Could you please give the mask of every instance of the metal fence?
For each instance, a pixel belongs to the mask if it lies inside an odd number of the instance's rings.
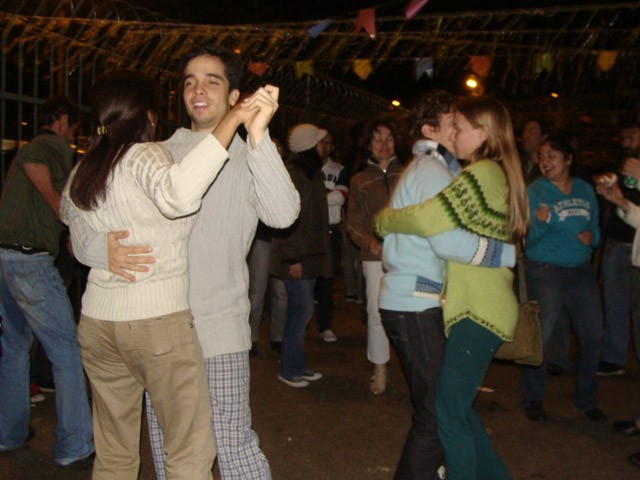
[[[13,1],[0,1],[0,186],[15,150],[37,132],[38,107],[51,95],[67,95],[74,99],[86,114],[88,90],[97,75],[113,69],[126,68],[141,70],[159,81],[162,93],[162,128],[158,135],[166,138],[176,126],[185,123],[179,79],[180,59],[186,50],[199,42],[209,41],[228,48],[224,34],[212,36],[211,28],[168,23],[168,19],[144,9],[131,7],[124,2],[80,0],[72,2],[67,0]],[[261,77],[248,72],[243,82],[249,90],[267,82],[277,84],[281,89],[281,107],[271,126],[272,133],[284,139],[287,128],[299,121],[312,121],[332,130],[339,145],[350,145],[352,125],[389,110],[389,104],[382,98],[321,75],[297,75],[290,66],[271,69]],[[82,133],[86,134],[88,121],[85,115],[79,143],[82,148]],[[176,38],[175,28],[181,29],[185,32]],[[166,34],[172,30],[171,40]]]

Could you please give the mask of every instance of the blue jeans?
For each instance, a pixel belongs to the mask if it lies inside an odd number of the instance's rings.
[[[282,342],[284,334],[284,330],[287,316],[287,310],[288,300],[287,291],[283,280],[272,275],[269,282],[271,309],[271,329],[270,333],[272,342]]]
[[[56,463],[65,465],[91,454],[94,450],[92,439],[92,423],[74,318],[69,300],[61,278],[54,266],[52,257],[45,254],[26,255],[9,249],[0,249],[0,312],[2,316],[3,332],[1,337],[2,351],[0,358],[0,450],[14,449],[25,442],[28,434],[30,417],[29,366],[29,354],[34,332],[52,363],[54,380],[56,385],[56,407],[58,420],[56,430],[56,441],[53,452]]]
[[[605,246],[602,262],[602,273],[604,310],[605,318],[602,344],[601,348],[602,360],[617,365],[625,365],[627,360],[627,353],[629,345],[629,321],[630,313],[633,313],[634,331],[637,330],[640,317],[640,268],[633,267],[631,263],[632,246],[609,239]]]
[[[380,310],[383,325],[388,336],[396,348],[409,387],[413,409],[412,424],[406,438],[402,454],[394,476],[395,480],[408,479],[420,479],[431,480],[442,463],[443,453],[436,426],[436,411],[435,404],[437,383],[444,356],[445,346],[444,326],[441,308],[433,308],[420,312],[407,312]]]
[[[495,352],[503,342],[496,334],[465,317],[452,326],[446,345],[443,364],[437,386],[436,401],[437,428],[445,455],[446,476],[447,480],[509,480],[510,476],[494,447],[479,417],[472,407]]]
[[[306,369],[304,353],[304,340],[307,326],[313,314],[314,306],[313,295],[316,278],[295,280],[285,279],[284,282],[288,297],[287,314],[282,345],[281,363],[279,372],[282,377],[289,378],[302,375]]]
[[[578,411],[585,411],[597,406],[597,372],[599,349],[602,333],[602,311],[598,288],[592,269],[588,264],[572,268],[563,267],[531,261],[526,261],[526,278],[529,299],[538,301],[540,308],[540,319],[543,347],[546,351],[557,322],[565,308],[571,318],[576,338],[576,388],[573,399],[573,404]],[[525,406],[535,401],[543,401],[546,379],[546,361],[539,367],[523,367],[522,378],[523,401]]]
[[[569,353],[570,348],[571,332],[570,318],[564,309],[559,317],[549,345],[547,349],[544,353],[548,364],[554,364],[566,370],[572,369],[572,364]]]

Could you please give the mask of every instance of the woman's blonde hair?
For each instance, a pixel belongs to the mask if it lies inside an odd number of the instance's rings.
[[[508,226],[512,234],[512,241],[518,241],[523,238],[526,233],[529,223],[529,215],[528,198],[520,161],[515,142],[512,123],[509,113],[502,103],[491,97],[482,96],[462,98],[456,105],[456,110],[465,117],[474,128],[481,128],[487,133],[487,138],[482,144],[472,155],[471,161],[486,159],[495,161],[501,165],[507,180]]]

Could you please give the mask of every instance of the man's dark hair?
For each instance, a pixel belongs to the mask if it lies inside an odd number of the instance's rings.
[[[555,133],[554,129],[550,122],[542,118],[538,117],[531,117],[526,119],[522,125],[523,131],[528,123],[533,122],[537,123],[540,129],[542,137],[550,134]]]
[[[433,90],[422,95],[415,104],[412,114],[411,136],[415,138],[423,138],[421,130],[425,124],[435,128],[439,128],[439,119],[440,115],[452,112],[454,108],[456,97],[449,93],[443,90]]]
[[[55,96],[47,99],[43,105],[39,108],[38,123],[39,127],[50,126],[63,115],[67,114],[69,125],[73,125],[79,121],[79,108],[69,98],[62,96]]]
[[[183,75],[186,67],[189,62],[195,58],[201,56],[210,56],[219,58],[225,68],[225,74],[229,82],[229,91],[236,89],[241,90],[241,86],[242,78],[245,72],[245,63],[239,55],[221,47],[210,45],[203,45],[192,48],[184,57],[181,70]]]

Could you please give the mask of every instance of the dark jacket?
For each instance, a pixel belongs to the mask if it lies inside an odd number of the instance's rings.
[[[302,263],[304,279],[331,276],[329,223],[325,188],[322,174],[319,169],[311,180],[297,166],[290,166],[289,171],[293,182],[300,195],[300,214],[296,222],[289,228],[275,231],[272,242],[270,265],[270,274],[282,279],[290,279],[289,266],[296,263]]]

